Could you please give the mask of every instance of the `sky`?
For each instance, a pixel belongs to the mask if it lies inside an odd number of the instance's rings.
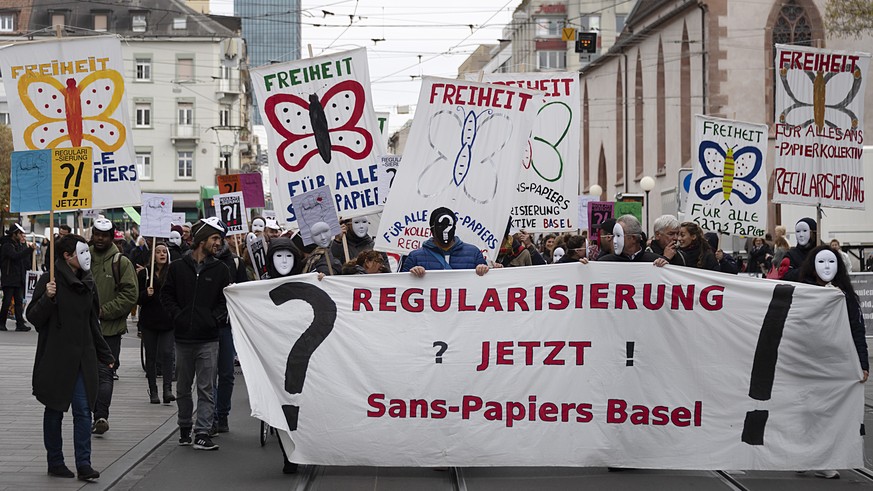
[[[302,29],[302,57],[307,58],[310,44],[314,56],[339,52],[360,47],[367,47],[374,109],[378,112],[389,112],[389,131],[396,131],[412,114],[397,114],[397,106],[413,106],[417,103],[420,86],[420,76],[425,75],[456,78],[458,66],[481,44],[496,44],[520,0],[442,0],[438,4],[416,0],[303,0],[301,17]],[[232,15],[232,0],[212,0],[211,9],[213,14]],[[350,15],[354,19],[350,26]]]

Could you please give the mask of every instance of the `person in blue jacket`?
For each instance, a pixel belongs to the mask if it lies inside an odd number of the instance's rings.
[[[487,273],[489,268],[484,257],[479,249],[475,245],[465,243],[455,235],[457,224],[457,217],[453,211],[445,207],[440,207],[431,212],[429,222],[432,237],[425,242],[421,248],[411,252],[401,266],[401,272],[409,272],[418,277],[423,277],[427,270],[475,269],[477,275],[481,276]]]

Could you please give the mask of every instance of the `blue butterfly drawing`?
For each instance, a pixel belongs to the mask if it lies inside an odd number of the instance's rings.
[[[754,180],[762,167],[763,160],[760,150],[753,146],[745,146],[734,152],[734,147],[727,146],[723,147],[714,141],[702,141],[699,147],[699,161],[704,174],[695,184],[695,192],[703,200],[709,200],[721,192],[724,199],[721,203],[731,203],[730,198],[735,195],[746,204],[753,204],[759,200],[762,192],[760,187]]]

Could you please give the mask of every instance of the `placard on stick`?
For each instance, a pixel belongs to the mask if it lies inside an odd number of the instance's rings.
[[[301,236],[305,245],[312,244],[311,228],[315,223],[324,222],[330,226],[330,235],[337,235],[341,233],[341,229],[335,207],[333,203],[333,196],[329,186],[324,186],[291,197],[291,202],[296,214]]]
[[[142,202],[140,228],[141,235],[147,237],[156,237],[169,238],[171,230],[173,218],[173,200],[172,196],[166,195],[147,193],[142,193]]]
[[[52,150],[52,209],[59,210],[88,209],[92,207],[92,149],[88,147],[75,147],[73,148],[57,148]]]
[[[248,226],[244,200],[242,192],[229,193],[216,195],[213,197],[215,205],[216,216],[223,221],[228,228],[227,235],[233,235],[244,234],[248,232]]]
[[[51,168],[52,156],[51,150],[12,151],[11,158],[10,204],[10,211],[20,213],[49,211],[52,206]]]

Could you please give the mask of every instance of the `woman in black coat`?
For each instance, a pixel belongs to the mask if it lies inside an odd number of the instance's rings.
[[[27,310],[27,316],[38,332],[38,341],[33,374],[33,394],[45,406],[43,428],[49,475],[60,477],[75,477],[65,465],[62,447],[62,416],[72,405],[76,467],[80,481],[98,478],[100,474],[91,467],[91,415],[97,397],[98,379],[98,363],[112,368],[115,361],[101,333],[98,317],[99,305],[96,289],[90,271],[91,256],[85,239],[77,235],[70,234],[59,239],[56,245],[55,280],[50,282],[48,273],[41,275]]]
[[[684,222],[680,224],[679,245],[685,259],[687,266],[714,271],[720,271],[719,263],[714,254],[700,227],[694,222]]]
[[[168,404],[176,399],[172,390],[174,358],[174,334],[172,320],[164,309],[160,301],[160,293],[165,280],[170,260],[169,250],[165,243],[157,243],[154,252],[154,276],[149,287],[150,263],[138,272],[139,286],[139,298],[138,302],[141,306],[139,320],[145,354],[145,367],[149,390],[150,403],[157,404],[161,402],[158,394],[156,374],[156,361],[160,360],[163,377],[163,403]]]

